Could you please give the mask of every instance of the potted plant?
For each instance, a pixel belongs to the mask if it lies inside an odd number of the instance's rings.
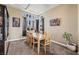
[[[76,51],[76,45],[71,42],[72,38],[72,34],[65,32],[64,32],[63,36],[67,44],[66,47],[71,50],[74,51]]]
[[[63,36],[67,44],[70,44],[72,39],[72,34],[70,33],[64,32]]]

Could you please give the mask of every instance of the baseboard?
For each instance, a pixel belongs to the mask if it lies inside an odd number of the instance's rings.
[[[66,44],[65,44],[55,41],[52,40],[52,43],[55,43],[62,46],[66,47]]]
[[[10,39],[5,41],[5,42],[9,42],[13,41],[22,40],[26,38],[27,37],[22,37],[22,38]]]
[[[6,56],[6,54],[7,50],[6,49],[7,48],[6,45],[7,42],[11,42],[15,41],[22,40],[26,39],[26,37],[21,37],[23,38],[11,39],[5,41],[5,52],[4,52]]]

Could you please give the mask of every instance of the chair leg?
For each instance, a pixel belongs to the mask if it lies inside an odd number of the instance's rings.
[[[32,47],[32,38],[30,38],[30,47]]]
[[[31,40],[29,38],[29,46],[31,46]]]
[[[51,44],[49,44],[49,48],[51,52]]]
[[[28,44],[30,47],[30,38],[28,38]]]
[[[32,47],[32,38],[30,41],[30,47]]]
[[[30,38],[27,38],[26,42],[28,45],[29,41],[28,39]]]
[[[44,47],[45,55],[46,53],[46,44]]]
[[[34,49],[34,40],[33,42],[33,51]]]

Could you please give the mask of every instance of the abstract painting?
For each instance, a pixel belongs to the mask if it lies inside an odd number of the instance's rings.
[[[60,26],[60,18],[58,18],[50,20],[50,26]]]

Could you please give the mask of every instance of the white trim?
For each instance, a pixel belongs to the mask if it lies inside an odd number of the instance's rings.
[[[6,43],[9,42],[21,40],[26,39],[26,37],[22,37],[22,38],[13,39],[9,39],[5,41],[5,52],[4,52],[6,56]]]
[[[22,38],[13,39],[9,39],[4,42],[7,42],[14,41],[26,39],[26,37],[22,37]]]
[[[62,46],[66,46],[65,47],[68,45],[55,41],[52,40],[52,42]]]
[[[72,45],[74,46],[68,44],[64,44],[56,41],[52,41],[52,42],[62,46],[67,48],[72,51],[75,51],[76,49],[76,45]],[[79,52],[78,53],[79,55]]]

